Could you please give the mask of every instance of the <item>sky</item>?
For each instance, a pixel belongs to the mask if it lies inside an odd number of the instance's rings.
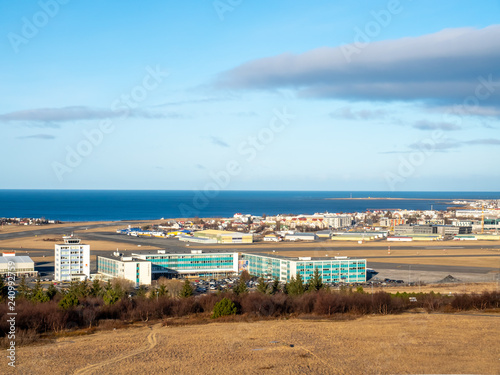
[[[0,147],[3,157],[0,166],[0,189],[180,189],[212,191],[225,190],[498,191],[500,152],[500,1],[323,1],[278,0],[270,2],[242,0],[152,1],[122,1],[88,2],[69,0],[13,1],[0,1]]]

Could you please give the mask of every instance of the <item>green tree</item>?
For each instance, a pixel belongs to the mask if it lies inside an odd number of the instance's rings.
[[[79,304],[79,300],[77,296],[76,296],[74,292],[66,292],[63,297],[58,304],[60,308],[64,309],[68,309],[76,306]]]
[[[86,297],[90,295],[91,288],[90,287],[88,280],[83,280],[85,281],[78,282],[74,285],[75,289],[76,295],[80,297]]]
[[[303,279],[298,271],[295,278],[294,279],[293,275],[287,287],[287,293],[290,295],[301,295],[305,292],[305,288],[303,283]]]
[[[95,280],[94,279],[90,288],[89,295],[93,297],[97,297],[102,296],[103,292],[103,289],[101,285],[100,280],[96,279]]]
[[[29,287],[26,282],[26,277],[23,275],[19,284],[18,289],[18,297],[29,299],[31,293],[31,289]]]
[[[233,290],[236,295],[240,295],[246,293],[248,290],[246,283],[246,281],[242,278],[241,277],[237,284]]]
[[[268,286],[264,279],[262,277],[258,279],[257,291],[263,294],[266,294],[268,289]]]
[[[309,283],[308,288],[308,290],[313,291],[318,291],[322,289],[323,289],[324,285],[322,281],[322,279],[319,273],[319,269],[317,268],[315,268],[313,276]]]
[[[53,284],[52,285],[51,283],[46,292],[46,296],[50,299],[48,300],[52,300],[58,292],[58,291]]]
[[[245,280],[243,281],[248,282],[251,278],[251,276],[247,270],[243,270],[240,275],[240,280]]]
[[[215,304],[213,312],[211,318],[215,319],[219,317],[231,315],[235,315],[237,312],[237,308],[235,304],[231,300],[227,298],[223,298],[222,300]]]
[[[104,293],[103,298],[103,300],[106,305],[111,305],[117,302],[120,298],[120,294],[114,288],[110,288]]]
[[[0,301],[3,301],[8,295],[8,288],[2,275],[0,275]]]
[[[194,293],[194,291],[190,282],[188,279],[186,279],[182,288],[179,294],[180,297],[185,298],[192,296]],[[162,285],[160,288],[165,286]]]
[[[279,279],[276,277],[271,285],[271,289],[269,293],[273,295],[279,292]]]
[[[40,278],[38,276],[35,286],[32,291],[30,295],[30,300],[33,302],[40,303],[49,301],[50,299],[44,292],[43,288],[41,284]]]

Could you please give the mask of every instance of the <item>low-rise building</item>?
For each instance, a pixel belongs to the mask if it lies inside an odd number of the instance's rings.
[[[406,224],[394,227],[394,232],[396,236],[403,235],[418,234],[427,235],[431,235],[435,234],[443,236],[448,235],[467,234],[472,233],[472,226],[442,225],[414,225]]]
[[[36,276],[38,273],[34,268],[35,265],[33,260],[28,256],[17,256],[15,252],[4,252],[0,259],[0,275],[4,276],[8,274],[14,274],[18,277],[25,275],[30,276]]]
[[[152,279],[151,266],[151,262],[133,257],[120,256],[116,257],[109,257],[97,256],[97,268],[98,274],[100,274],[102,279],[106,280],[116,278],[128,280],[134,282],[136,286],[145,285],[150,285]]]
[[[284,239],[286,240],[284,241],[314,241],[318,239],[318,237],[316,233],[307,233],[295,232],[297,233],[290,234],[286,234]]]
[[[298,258],[285,257],[277,255],[271,255],[256,253],[243,253],[240,257],[245,261],[248,272],[254,276],[262,277],[266,279],[273,279],[277,278],[282,282],[289,282],[292,277],[296,277],[297,273],[301,275],[302,279],[306,282],[310,281],[313,276],[315,269],[318,269],[319,273],[325,283],[338,283],[343,282],[347,283],[362,282],[366,281],[366,259],[353,259],[345,257],[323,258],[300,257]]]
[[[253,236],[251,233],[247,233],[233,232],[221,230],[204,230],[202,231],[194,232],[192,237],[199,238],[206,238],[214,241],[217,243],[227,244],[230,243],[253,243]]]
[[[168,253],[164,250],[158,250],[157,252],[141,253],[132,253],[134,258],[151,262],[151,276],[153,280],[157,279],[162,276],[168,278],[187,277],[214,278],[232,276],[238,272],[238,252],[225,252],[218,250],[192,250],[189,252],[183,252],[177,251]]]

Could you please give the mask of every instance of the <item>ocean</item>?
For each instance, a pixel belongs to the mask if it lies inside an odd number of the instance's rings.
[[[207,193],[184,190],[10,190],[0,190],[0,217],[45,218],[50,220],[73,221],[144,220],[166,218],[193,217],[231,217],[237,212],[256,215],[295,214],[312,214],[318,212],[360,212],[370,209],[414,209],[419,210],[432,209],[442,210],[452,205],[447,199],[500,199],[500,192],[421,192],[325,191],[224,191]],[[330,200],[326,198],[351,198],[408,198],[397,200],[349,199]]]

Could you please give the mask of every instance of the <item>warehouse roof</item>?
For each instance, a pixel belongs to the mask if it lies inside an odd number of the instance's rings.
[[[0,256],[0,263],[4,263],[6,264],[11,261],[15,263],[33,263],[34,265],[34,261],[28,256],[10,256],[4,257],[6,256]]]

